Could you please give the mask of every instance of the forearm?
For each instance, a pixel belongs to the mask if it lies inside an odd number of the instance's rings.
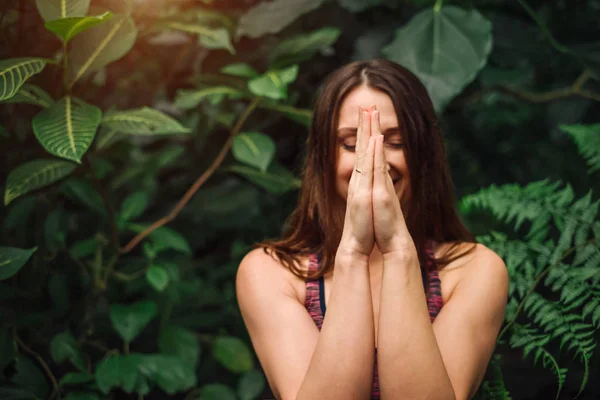
[[[374,323],[368,267],[367,261],[347,257],[341,258],[337,257],[335,263],[335,268],[330,296],[325,317],[316,347],[307,372],[297,395],[297,400],[311,400],[320,398],[335,399],[370,399],[373,375],[374,359]]]
[[[378,331],[378,366],[381,400],[387,400],[400,398],[407,399],[454,399],[454,394],[431,324],[418,261],[413,259],[405,260],[398,258],[384,258]]]

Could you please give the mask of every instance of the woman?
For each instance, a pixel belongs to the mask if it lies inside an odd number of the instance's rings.
[[[299,204],[289,219],[283,238],[257,244],[242,260],[235,280],[238,303],[256,353],[275,397],[282,400],[307,399],[469,399],[476,393],[493,351],[506,307],[508,284],[507,270],[500,256],[476,241],[460,221],[453,203],[452,185],[443,140],[431,102],[423,85],[406,69],[385,59],[351,63],[330,74],[318,99],[309,136]]]

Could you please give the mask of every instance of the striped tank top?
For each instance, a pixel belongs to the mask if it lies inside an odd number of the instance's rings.
[[[324,278],[322,277],[316,280],[306,280],[306,295],[305,306],[318,329],[321,330],[326,309],[324,293]],[[428,241],[426,250],[428,257],[428,268],[432,271],[428,273],[429,287],[426,296],[430,319],[432,324],[443,305],[443,299],[441,293],[441,284],[437,270],[434,266],[433,241]],[[380,400],[377,363],[377,348],[375,348],[375,358],[372,393],[371,400]],[[311,254],[309,258],[309,271],[319,270],[321,266],[320,254]],[[426,286],[424,281],[424,287]]]

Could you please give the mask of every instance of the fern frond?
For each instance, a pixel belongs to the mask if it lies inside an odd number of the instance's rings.
[[[585,320],[590,314],[592,322],[597,329],[600,329],[600,288],[596,287],[591,287],[589,295],[587,298],[587,302],[582,311],[582,316]]]
[[[552,337],[548,334],[541,334],[537,333],[536,329],[529,325],[525,326],[517,324],[513,328],[512,334],[509,343],[512,348],[523,347],[523,354],[526,358],[529,353],[533,352],[535,365],[539,363],[541,358],[541,363],[544,368],[551,368],[553,373],[557,376],[558,382],[558,387],[556,399],[558,399],[564,383],[568,370],[565,368],[560,368],[555,358],[545,347],[550,341]]]
[[[475,399],[496,400],[512,400],[511,396],[505,386],[500,363],[501,356],[498,354],[494,354],[491,359],[486,372],[485,378],[480,387],[475,398]]]
[[[580,152],[590,166],[589,173],[593,172],[600,169],[600,124],[593,124],[591,125],[560,125],[560,129],[570,135],[574,140]]]

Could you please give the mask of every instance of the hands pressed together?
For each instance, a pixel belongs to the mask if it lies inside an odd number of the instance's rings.
[[[406,225],[399,199],[390,176],[384,150],[384,137],[381,132],[379,113],[374,105],[368,108],[360,107],[355,154],[355,167],[350,180],[347,199],[347,205],[344,226],[341,243],[344,250],[368,260],[375,244],[383,256],[394,253],[404,256],[416,256],[416,250]]]

